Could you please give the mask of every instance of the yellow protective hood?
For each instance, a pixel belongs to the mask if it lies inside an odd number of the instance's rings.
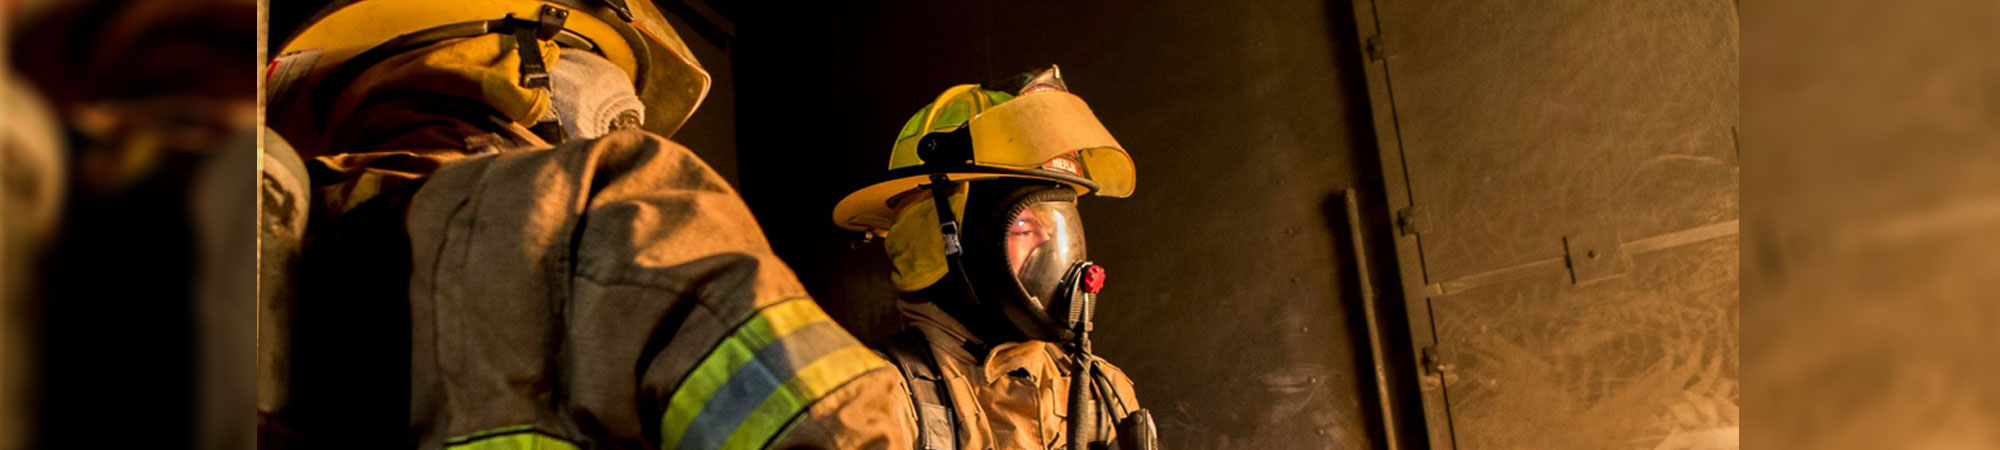
[[[902,291],[907,292],[923,289],[935,283],[948,273],[949,269],[942,240],[939,234],[940,225],[933,200],[926,194],[922,199],[914,200],[900,210],[894,224],[888,229],[884,247],[892,263],[891,281]],[[963,182],[951,197],[952,210],[960,222],[964,223],[964,212],[968,189]]]

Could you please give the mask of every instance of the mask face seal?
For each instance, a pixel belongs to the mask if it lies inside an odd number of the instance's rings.
[[[1014,278],[1027,294],[1031,305],[1046,311],[1057,311],[1058,288],[1062,285],[1069,269],[1077,263],[1087,259],[1085,241],[1081,222],[1074,201],[1040,201],[1021,206],[1006,231],[1004,243]]]

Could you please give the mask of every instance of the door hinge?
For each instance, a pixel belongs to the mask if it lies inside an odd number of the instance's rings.
[[[1413,236],[1429,231],[1423,228],[1425,224],[1420,219],[1420,212],[1415,205],[1400,209],[1396,212],[1395,223],[1401,235],[1408,236]]]
[[[1364,51],[1369,62],[1380,62],[1394,55],[1386,45],[1382,35],[1376,34],[1367,38],[1364,47]]]
[[[1421,362],[1423,374],[1421,385],[1426,389],[1434,389],[1448,386],[1456,382],[1459,378],[1456,365],[1447,354],[1436,346],[1426,346],[1421,349]]]
[[[1421,349],[1423,360],[1423,367],[1426,373],[1434,375],[1450,374],[1455,371],[1456,366],[1448,362],[1442,352],[1435,346],[1426,346]]]

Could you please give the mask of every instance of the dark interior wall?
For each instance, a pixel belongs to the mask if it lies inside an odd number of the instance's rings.
[[[1340,190],[1358,186],[1371,208],[1379,197],[1379,165],[1371,158],[1366,101],[1349,5],[1345,1],[1285,0],[1238,3],[1172,0],[1159,2],[811,2],[780,7],[731,7],[738,33],[731,52],[735,65],[739,186],[777,250],[835,316],[864,338],[879,338],[898,328],[882,247],[831,225],[831,205],[883,171],[894,134],[908,117],[945,88],[1059,63],[1073,91],[1086,100],[1137,161],[1140,185],[1129,199],[1088,198],[1082,201],[1093,259],[1110,269],[1096,336],[1097,350],[1136,380],[1143,403],[1156,412],[1167,448],[1369,448],[1379,441],[1370,404],[1355,295]]]
[[[698,155],[727,181],[739,184],[737,158],[735,74],[727,36],[702,34],[685,18],[669,10],[666,14],[671,24],[711,78],[710,90],[699,106],[672,138]]]

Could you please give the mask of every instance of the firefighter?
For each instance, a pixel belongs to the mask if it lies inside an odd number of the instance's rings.
[[[922,449],[1095,449],[1115,441],[1120,448],[1153,448],[1151,416],[1139,407],[1132,383],[1118,368],[1089,353],[1088,333],[1097,290],[1102,287],[1104,270],[1088,261],[1076,198],[1087,195],[1126,197],[1133,191],[1135,174],[1131,159],[1079,98],[1069,92],[1056,67],[1049,67],[992,83],[951,87],[908,121],[896,139],[885,180],[853,192],[836,205],[832,219],[841,227],[882,237],[893,267],[891,278],[904,295],[898,305],[906,327],[882,350],[901,371],[919,422],[917,441]]]
[[[895,370],[830,319],[775,256],[737,193],[693,153],[668,139],[704,97],[710,79],[649,0],[364,0],[337,2],[310,18],[271,61],[265,76],[275,152],[296,152],[304,169],[266,170],[268,178],[303,171],[309,183],[267,182],[266,192],[311,204],[297,261],[286,282],[291,299],[265,306],[272,351],[260,351],[262,362],[286,369],[261,373],[269,387],[259,405],[260,441],[270,448],[660,448],[671,449],[908,448],[913,422]]]

